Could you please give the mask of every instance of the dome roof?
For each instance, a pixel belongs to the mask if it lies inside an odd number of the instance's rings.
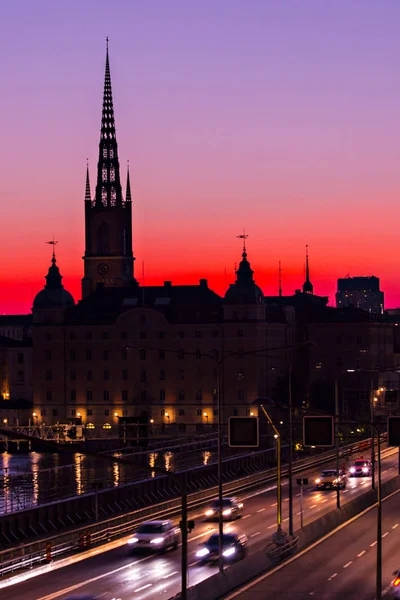
[[[225,300],[227,303],[238,304],[249,304],[262,303],[264,300],[264,295],[260,287],[256,285],[253,279],[253,275],[254,271],[251,269],[250,264],[247,259],[246,249],[244,248],[242,255],[242,260],[237,271],[236,270],[237,279],[235,283],[230,285],[225,295]]]
[[[46,286],[34,297],[33,308],[52,308],[73,306],[75,303],[71,294],[66,290],[62,284],[62,277],[58,267],[56,264],[56,260],[53,252],[52,263],[45,278],[46,280]]]

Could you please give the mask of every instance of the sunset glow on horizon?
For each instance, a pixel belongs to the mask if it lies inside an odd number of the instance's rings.
[[[75,0],[63,7],[46,0],[32,4],[24,1],[3,7],[0,46],[5,61],[2,71],[3,92],[0,101],[2,115],[1,176],[2,234],[0,240],[0,313],[30,313],[34,296],[44,285],[53,247],[45,244],[55,236],[57,261],[66,288],[79,301],[83,274],[85,174],[88,156],[92,197],[95,191],[103,88],[106,34],[110,39],[110,63],[123,193],[129,159],[133,201],[133,245],[136,279],[144,285],[162,285],[165,279],[177,284],[198,284],[200,277],[208,280],[209,287],[223,296],[241,259],[242,240],[236,238],[246,229],[246,246],[255,280],[267,295],[278,295],[278,265],[281,260],[283,295],[293,294],[304,282],[305,245],[309,245],[310,273],[315,295],[326,295],[333,306],[338,277],[375,275],[380,278],[386,308],[400,306],[398,227],[400,215],[400,79],[397,70],[400,42],[398,35],[400,3],[388,0],[384,10],[373,0],[365,0],[360,11],[357,2],[339,1],[333,6],[316,0],[276,2],[234,0],[204,1],[200,6],[182,1],[143,3],[123,1],[81,3]]]

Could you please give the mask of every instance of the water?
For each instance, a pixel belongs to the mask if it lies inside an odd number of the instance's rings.
[[[6,452],[0,455],[0,514],[13,512],[51,501],[92,492],[97,488],[108,488],[159,475],[156,471],[145,468],[146,463],[151,469],[157,467],[170,471],[178,471],[213,463],[216,459],[216,452],[207,450],[187,449],[183,452],[160,449],[155,451],[130,455],[123,455],[117,452],[113,456],[124,457],[128,460],[138,462],[139,466],[114,463],[92,456],[87,456],[78,452],[74,454],[60,454],[32,452],[28,454],[10,454]]]

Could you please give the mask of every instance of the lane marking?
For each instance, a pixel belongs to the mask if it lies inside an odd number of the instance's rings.
[[[266,509],[267,508],[262,508],[258,510],[257,509],[257,513],[260,513],[265,511]]]
[[[242,520],[248,519],[247,518],[251,517],[251,514],[249,514],[244,516],[243,515]]]
[[[350,561],[344,565],[343,568],[344,569],[348,568],[353,562],[354,561]]]
[[[178,571],[175,571],[171,573],[162,577],[162,579],[166,579],[170,577],[179,573]]]
[[[311,509],[316,507],[318,505],[313,505],[309,507]]]
[[[382,538],[385,538],[388,534],[389,536],[389,532],[384,532],[386,533],[382,535]]]
[[[277,506],[277,503],[273,503],[275,504],[271,504],[271,507]]]
[[[327,499],[323,499],[325,500],[321,500],[321,503],[324,503],[328,501]]]
[[[249,536],[252,537],[250,538],[255,537],[261,534],[261,532],[257,532]]]
[[[190,567],[194,566],[200,562],[198,561],[196,561],[188,565]],[[45,599],[41,599],[39,600],[43,600]]]
[[[392,526],[392,529],[396,529],[399,525],[400,524],[394,524],[396,525]]]
[[[284,499],[285,502],[288,502],[289,500],[289,498]]]
[[[224,599],[226,600],[232,600],[244,592],[252,588],[269,577],[288,565],[297,560],[302,556],[316,547],[358,519],[377,507],[377,502],[360,513],[344,523],[340,525],[335,529],[324,536],[283,563],[270,570],[253,581],[241,587]],[[384,502],[387,500],[400,493],[400,490],[396,490],[381,500]],[[44,600],[43,598],[38,600]]]
[[[148,584],[147,584],[141,587],[134,590],[135,593],[139,592],[152,586],[152,584],[150,583]]]
[[[377,541],[375,541],[369,545],[371,546],[369,547],[374,547],[377,543]]]
[[[337,573],[335,573],[330,577],[329,576],[328,581],[330,581],[336,577],[337,575]]]
[[[366,550],[364,550],[358,554],[357,557],[359,558],[365,554],[366,552]]]
[[[268,526],[268,529],[271,529],[277,527],[277,524],[272,524],[274,525]]]

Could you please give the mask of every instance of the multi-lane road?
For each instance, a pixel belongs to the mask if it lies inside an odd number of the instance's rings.
[[[18,582],[8,587],[12,580],[0,582],[0,595],[8,600],[65,600],[68,596],[90,594],[101,600],[151,600],[155,599],[166,600],[179,592],[181,582],[180,551],[171,551],[159,556],[137,556],[130,554],[125,540],[119,540],[101,548],[97,548],[80,555],[62,559],[44,567],[40,567],[28,574],[19,573],[13,581]],[[248,547],[249,553],[262,549],[270,539],[276,528],[276,487],[269,488],[243,495],[244,509],[242,518],[235,522],[225,524],[225,530],[244,532],[248,537]],[[212,532],[217,531],[217,524],[205,522],[201,515],[193,515],[196,519],[196,527],[189,537],[189,565],[188,578],[190,587],[216,572],[216,567],[198,565],[195,555],[200,543],[205,541]],[[313,521],[336,506],[336,491],[316,491],[312,484],[323,467],[302,474],[309,477],[310,483],[304,494],[304,524]],[[346,490],[341,492],[342,502],[348,501],[367,490],[371,483],[371,478],[349,479]],[[387,480],[397,474],[397,451],[384,450],[382,481]],[[294,529],[300,528],[300,506],[298,489],[294,479]],[[287,481],[283,487],[283,528],[287,530],[288,520]],[[300,567],[296,572],[299,580],[305,579]],[[391,525],[385,521],[384,533]],[[369,526],[369,534],[373,536],[374,529]],[[344,544],[347,553],[349,545]],[[316,587],[309,592],[317,592]]]
[[[289,563],[276,568],[252,584],[228,596],[227,600],[258,600],[277,597],[281,600],[291,599],[330,600],[339,599],[375,600],[376,596],[376,535],[377,509],[373,508],[347,524],[334,534],[328,536],[292,558]],[[388,588],[393,577],[393,571],[400,569],[400,492],[395,492],[383,502],[382,535],[382,582],[385,595],[389,593]]]

